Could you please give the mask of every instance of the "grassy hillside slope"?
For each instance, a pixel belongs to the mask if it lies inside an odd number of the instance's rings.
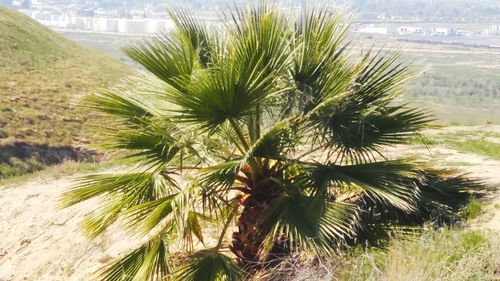
[[[81,46],[44,27],[21,13],[0,7],[0,178],[26,172],[66,158],[75,159],[85,159],[86,157],[73,148],[86,141],[86,136],[83,132],[89,116],[83,109],[76,106],[81,97],[102,87],[106,87],[132,72],[127,66],[98,52]]]

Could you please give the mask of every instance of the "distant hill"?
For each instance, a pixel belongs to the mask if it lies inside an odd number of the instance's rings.
[[[23,173],[66,158],[82,160],[82,156],[75,152],[75,147],[86,141],[84,132],[90,116],[77,105],[81,97],[99,88],[106,87],[132,72],[130,68],[119,62],[96,51],[80,46],[43,26],[23,14],[0,6],[0,177]]]

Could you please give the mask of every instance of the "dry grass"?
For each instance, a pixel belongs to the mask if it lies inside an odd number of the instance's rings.
[[[455,228],[453,229],[440,229],[428,232],[416,238],[400,237],[394,237],[387,248],[383,249],[359,247],[351,252],[340,254],[334,258],[316,259],[306,254],[305,256],[289,258],[277,268],[272,268],[259,273],[251,280],[279,280],[308,281],[320,280],[363,281],[450,281],[473,280],[487,281],[500,280],[500,236],[497,230],[482,231]]]
[[[83,141],[82,129],[90,116],[87,112],[77,106],[81,97],[102,87],[107,87],[122,77],[133,72],[123,64],[96,51],[81,46],[44,27],[21,13],[0,7],[0,144],[15,141],[45,143],[58,146],[74,144]]]
[[[85,144],[92,134],[89,129],[97,117],[77,105],[82,97],[101,88],[107,88],[123,77],[132,73],[131,69],[123,64],[100,53],[66,39],[22,14],[0,6],[0,166],[0,178],[20,175],[41,169],[51,163],[45,163],[44,159],[33,159],[29,157],[18,158],[8,156],[7,145],[16,142],[32,144],[46,144],[52,147],[73,147]]]
[[[68,176],[81,173],[81,174],[98,171],[116,165],[116,162],[109,161],[100,163],[85,163],[73,161],[64,161],[63,163],[53,166],[45,167],[41,170],[31,173],[11,177],[4,179],[0,179],[0,188],[7,187],[24,183],[31,180],[35,181],[40,179],[47,180],[52,180],[57,179]]]
[[[444,229],[425,234],[416,240],[394,239],[386,251],[366,251],[354,257],[339,274],[339,280],[403,280],[407,281],[446,280],[452,281],[461,280],[498,280],[500,276],[500,238],[498,232],[462,230],[449,230]]]
[[[500,276],[500,238],[497,231],[475,231],[460,229],[442,229],[427,233],[416,239],[409,239],[399,238],[393,239],[387,249],[368,249],[345,256],[339,257],[337,261],[326,266],[318,267],[305,267],[298,271],[294,280],[335,280],[364,281],[368,280],[379,281],[383,280],[398,281],[423,281],[440,280],[444,281],[471,280],[499,280]],[[303,278],[310,275],[311,279]]]

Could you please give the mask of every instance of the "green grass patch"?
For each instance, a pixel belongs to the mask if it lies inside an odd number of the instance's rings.
[[[35,171],[2,179],[0,179],[0,188],[7,187],[24,183],[31,180],[42,179],[57,179],[62,177],[69,176],[77,174],[84,174],[96,172],[106,169],[122,165],[125,163],[119,160],[108,160],[98,163],[88,163],[71,161],[67,161],[57,165],[47,167],[43,167],[42,169]]]
[[[477,199],[473,198],[472,198],[465,207],[465,211],[467,219],[473,219],[479,216],[480,212],[481,214],[482,206],[481,201]]]
[[[483,131],[459,131],[451,133],[440,134],[429,136],[421,136],[415,137],[409,140],[409,144],[420,145],[426,145],[430,146],[435,145],[439,145],[451,148],[463,152],[472,153],[488,157],[496,160],[500,160],[500,135],[499,133]]]
[[[445,142],[444,144],[449,147],[460,151],[473,153],[489,157],[500,161],[500,143],[493,142],[483,139],[467,139],[463,141],[459,140],[450,140]]]
[[[435,280],[451,281],[458,280],[498,280],[498,262],[500,258],[500,254],[497,250],[500,246],[500,237],[496,232],[474,231],[459,229],[441,229],[426,233],[417,239],[394,238],[386,250],[367,250],[363,253],[353,254],[345,265],[340,267],[338,274],[338,280],[391,280],[395,281],[412,280],[430,281]]]

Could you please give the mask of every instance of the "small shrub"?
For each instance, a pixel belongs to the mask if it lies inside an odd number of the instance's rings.
[[[466,207],[465,206],[466,215],[467,219],[473,219],[477,217],[481,212],[481,201],[480,201],[477,199],[472,198],[468,203]]]

